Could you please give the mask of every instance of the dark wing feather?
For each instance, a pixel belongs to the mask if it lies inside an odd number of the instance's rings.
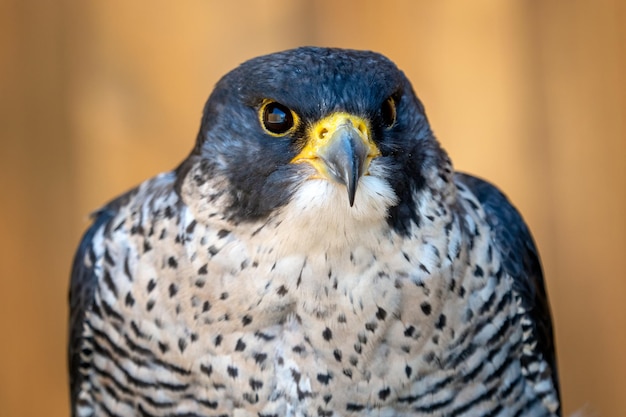
[[[86,312],[90,310],[93,301],[94,293],[98,279],[92,267],[96,262],[96,256],[93,250],[93,238],[98,229],[102,227],[110,227],[110,223],[121,205],[125,204],[134,191],[131,191],[115,200],[93,214],[94,222],[85,233],[77,250],[74,260],[71,275],[69,293],[69,301],[70,309],[69,318],[68,363],[70,383],[70,398],[73,411],[83,377],[80,371],[81,365],[81,351],[84,345],[83,325]]]
[[[522,304],[534,325],[533,329],[537,344],[536,348],[551,367],[552,379],[558,394],[559,389],[551,315],[545,287],[539,255],[528,227],[517,210],[497,188],[484,180],[465,174],[456,174],[456,181],[466,186],[480,201],[487,217],[487,221],[493,230],[496,242],[503,259],[503,268],[514,278],[514,289],[521,298]]]

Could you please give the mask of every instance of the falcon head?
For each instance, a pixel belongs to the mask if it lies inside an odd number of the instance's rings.
[[[447,158],[432,135],[423,107],[405,76],[388,58],[374,52],[326,48],[304,47],[259,57],[246,62],[223,77],[217,84],[206,104],[195,148],[178,170],[179,177],[194,176],[198,187],[211,182],[210,191],[204,191],[202,199],[219,199],[222,217],[237,222],[261,221],[288,207],[303,218],[309,213],[311,220],[336,216],[371,221],[380,218],[401,232],[409,228],[411,222],[416,223],[415,198],[420,189],[434,186],[442,168],[447,166]]]

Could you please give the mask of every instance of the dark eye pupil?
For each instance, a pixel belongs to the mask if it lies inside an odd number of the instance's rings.
[[[287,132],[293,125],[293,117],[291,111],[285,106],[279,103],[270,103],[265,106],[263,117],[263,122],[266,129],[271,132],[277,134],[281,134]]]
[[[388,98],[383,104],[381,108],[381,114],[383,121],[387,127],[391,127],[395,123],[396,119],[396,107],[395,102],[393,98]]]

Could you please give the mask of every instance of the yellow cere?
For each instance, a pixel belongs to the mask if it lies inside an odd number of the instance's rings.
[[[371,138],[371,133],[370,126],[368,121],[358,116],[344,112],[336,112],[320,120],[308,128],[307,142],[304,148],[291,162],[294,163],[307,162],[314,166],[318,172],[325,177],[325,167],[318,156],[324,147],[328,146],[330,142],[329,139],[339,127],[349,124],[359,132],[359,136],[367,146],[369,150],[367,165],[374,158],[381,154],[378,148]]]

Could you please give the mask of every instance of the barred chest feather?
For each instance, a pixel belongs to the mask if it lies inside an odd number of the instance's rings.
[[[329,416],[370,415],[383,416],[456,415],[513,415],[526,408],[533,415],[548,415],[523,375],[519,360],[524,344],[517,301],[484,222],[484,216],[473,196],[460,191],[453,206],[436,205],[427,198],[419,199],[421,219],[408,235],[396,234],[381,217],[374,215],[386,207],[367,208],[367,200],[355,202],[356,209],[365,207],[363,217],[346,224],[339,208],[332,207],[336,224],[317,215],[299,230],[295,223],[302,206],[288,207],[261,223],[235,225],[221,217],[185,204],[173,189],[173,174],[166,174],[142,185],[109,225],[98,230],[94,238],[91,260],[99,277],[93,309],[86,317],[84,359],[92,364],[80,395],[80,415],[234,415],[248,416]],[[386,192],[380,184],[364,184],[362,195]],[[303,198],[300,204],[315,204],[315,200]],[[345,245],[332,244],[343,236]],[[312,226],[321,233],[309,235]],[[326,194],[324,201],[335,201]]]

